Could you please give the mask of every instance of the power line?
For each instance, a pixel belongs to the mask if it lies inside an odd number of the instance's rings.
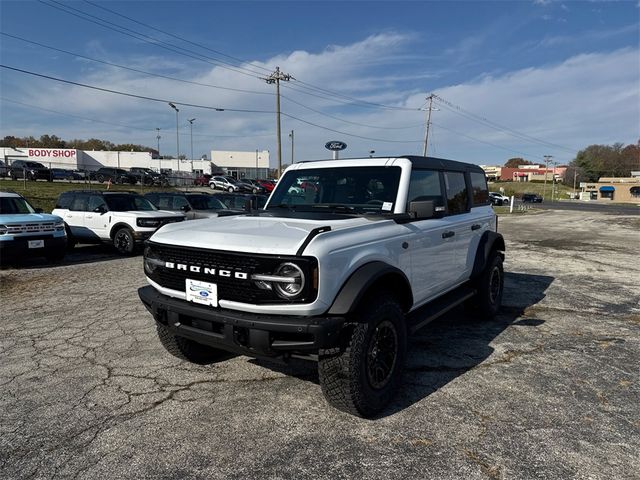
[[[54,47],[0,31],[0,35],[6,36],[15,39],[51,50],[85,59],[91,61],[146,75],[184,83],[206,87],[253,94],[266,95],[274,95],[270,92],[263,92],[229,87],[186,80],[170,76],[149,72],[131,67],[129,67],[98,59]]]
[[[179,105],[189,107],[220,111],[227,111],[243,113],[274,113],[276,112],[261,110],[239,109],[217,107],[181,102],[173,100],[157,98],[129,93],[90,85],[58,78],[9,66],[0,63],[0,67],[26,74],[59,82],[78,86],[91,89],[124,96],[151,101],[166,103],[170,102]]]
[[[363,126],[363,127],[379,129],[392,130],[409,129],[424,125],[422,123],[409,126],[392,127],[386,126],[377,126],[360,123],[351,121],[332,115],[326,113],[303,104],[292,99],[291,98],[281,94],[281,98],[283,98],[290,102],[300,106],[306,109],[324,116],[346,123],[358,126]]]
[[[492,121],[486,118],[468,111],[437,95],[433,94],[439,105],[448,110],[464,117],[470,119],[517,138],[549,147],[549,146],[564,150],[570,153],[575,153],[575,150],[568,147],[552,143],[515,130]]]
[[[266,68],[247,61],[224,53],[201,44],[176,35],[145,23],[139,20],[134,19],[125,15],[97,4],[88,0],[83,0],[87,3],[97,8],[104,10],[138,24],[146,27],[154,31],[160,31],[164,34],[171,37],[217,54],[237,61],[244,64],[248,64],[265,71],[269,74],[270,70]]]
[[[129,29],[74,8],[60,3],[55,0],[47,0],[52,3],[39,0],[40,3],[93,23],[152,45],[168,50],[178,54],[208,63],[232,71],[255,78],[262,73],[242,68],[217,59],[213,59],[202,54],[188,50],[178,46],[173,45],[153,37]],[[226,65],[233,65],[231,67]]]

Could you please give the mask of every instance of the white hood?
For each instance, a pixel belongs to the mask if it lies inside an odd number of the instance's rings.
[[[336,220],[317,220],[282,218],[261,216],[247,216],[243,215],[196,220],[164,226],[151,237],[151,241],[173,245],[229,251],[288,255],[295,254],[312,230],[319,227],[329,226],[334,230],[342,229],[370,223],[367,219],[358,217]]]

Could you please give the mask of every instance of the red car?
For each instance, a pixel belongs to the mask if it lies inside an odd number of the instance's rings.
[[[209,174],[202,174],[194,179],[194,185],[199,186],[209,186],[209,182],[212,176]]]
[[[267,193],[271,193],[274,189],[276,184],[271,181],[267,180],[258,180],[257,182],[264,188]]]

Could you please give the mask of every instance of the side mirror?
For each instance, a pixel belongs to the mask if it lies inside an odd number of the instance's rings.
[[[97,206],[94,210],[95,213],[99,213],[102,214],[106,212],[106,209],[104,205]]]
[[[191,207],[188,205],[184,205],[180,207],[180,210],[184,212],[187,212],[191,210]]]
[[[432,200],[427,201],[415,201],[409,203],[409,213],[413,219],[425,219],[436,218],[437,214],[436,213],[437,210]]]

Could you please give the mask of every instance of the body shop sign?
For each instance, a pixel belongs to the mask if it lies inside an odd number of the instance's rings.
[[[32,158],[45,158],[43,159],[52,158],[68,158],[76,156],[76,149],[28,149],[28,156]]]

